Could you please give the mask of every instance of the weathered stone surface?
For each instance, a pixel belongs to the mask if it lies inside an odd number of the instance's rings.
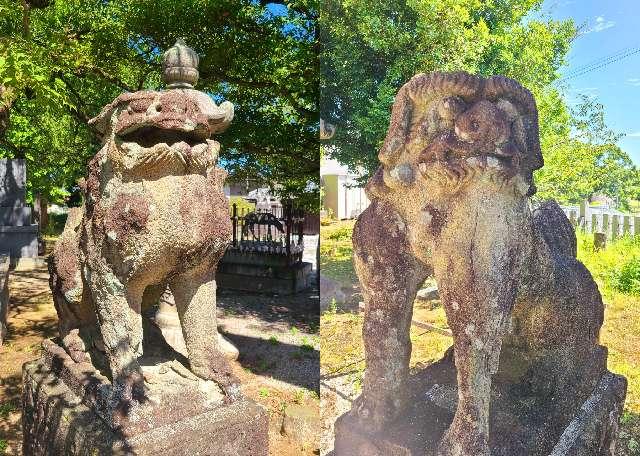
[[[26,168],[24,159],[6,159],[0,159],[0,207],[21,207],[25,205],[26,187]]]
[[[1,346],[7,333],[7,322],[9,303],[9,290],[8,285],[9,275],[10,259],[8,255],[0,253],[0,344]]]
[[[508,385],[492,385],[492,409],[490,419],[492,456],[570,456],[613,456],[618,421],[622,410],[627,382],[622,377],[608,373],[601,378],[598,386],[579,408],[566,425],[558,423],[553,409],[542,403],[530,403],[531,397],[518,401]],[[439,363],[432,365],[409,379],[410,395],[407,407],[401,417],[378,432],[374,432],[353,414],[345,414],[336,421],[336,440],[335,455],[382,456],[392,455],[413,456],[436,456],[439,442],[452,421],[457,405],[457,388],[453,360],[450,356]]]
[[[425,401],[414,395],[428,384],[409,377],[410,341],[411,308],[419,286],[433,273],[454,339],[454,346],[440,366],[447,379],[432,383],[448,383],[456,398],[455,414],[447,420],[425,414],[422,430],[446,421],[448,428],[435,433],[437,456],[483,456],[509,454],[537,454],[541,447],[550,452],[575,415],[606,375],[606,350],[597,343],[603,319],[603,304],[595,282],[576,256],[576,237],[572,226],[556,203],[548,201],[532,212],[527,198],[534,193],[533,171],[543,165],[539,144],[537,112],[533,96],[515,81],[499,76],[486,79],[464,73],[419,74],[401,88],[395,99],[388,134],[378,156],[382,164],[366,186],[372,204],[359,218],[354,229],[354,262],[366,302],[363,334],[367,366],[362,393],[349,414],[336,424],[336,454],[419,454],[408,450],[417,436],[404,431]],[[348,426],[355,426],[371,437],[358,440]],[[617,388],[617,404],[623,403],[624,388]]]
[[[63,455],[182,455],[189,454],[239,456],[268,455],[268,413],[263,407],[244,399],[229,403],[224,400],[224,394],[214,382],[199,379],[178,361],[169,357],[156,347],[152,347],[141,361],[147,389],[147,399],[143,402],[131,401],[116,409],[110,406],[114,391],[110,381],[93,367],[90,362],[78,363],[70,358],[63,348],[50,341],[44,341],[44,356],[39,360],[27,363],[23,366],[23,424],[24,438],[23,453],[34,456]]]
[[[210,138],[212,134],[222,132],[233,119],[233,106],[228,101],[217,106],[206,93],[187,88],[162,91],[142,91],[120,95],[89,122],[103,138],[103,147],[89,163],[87,176],[82,184],[85,205],[70,215],[50,262],[51,286],[59,319],[60,336],[73,359],[81,360],[89,356],[108,364],[110,377],[126,399],[142,394],[142,374],[138,361],[142,347],[142,315],[144,310],[156,304],[162,293],[169,287],[175,300],[185,338],[191,369],[198,377],[217,381],[231,398],[238,394],[237,382],[219,346],[216,319],[216,267],[230,240],[231,225],[223,189],[225,171],[216,166],[220,144]]]
[[[319,448],[319,435],[321,427],[318,407],[312,407],[294,404],[288,405],[284,411],[284,415],[282,425],[282,432],[291,437],[303,445],[314,448]]]

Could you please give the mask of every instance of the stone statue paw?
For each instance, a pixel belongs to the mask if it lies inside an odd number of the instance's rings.
[[[207,358],[204,362],[191,361],[191,369],[194,374],[203,379],[215,381],[225,394],[225,402],[230,403],[235,401],[241,398],[240,382],[233,372],[231,365],[222,352],[216,351],[209,354]]]
[[[127,413],[126,407],[127,408],[134,402],[142,403],[146,401],[146,394],[144,382],[144,377],[141,370],[138,368],[129,372],[114,380],[113,384],[114,392],[114,398],[116,398],[118,402],[117,407],[123,411],[126,416]]]
[[[63,339],[62,342],[65,349],[69,355],[76,363],[91,362],[91,360],[89,356],[84,342],[79,334],[79,329],[76,328],[71,330]]]
[[[398,417],[400,410],[397,404],[389,404],[390,401],[370,400],[365,400],[362,395],[355,399],[352,409],[352,411],[362,428],[372,433],[377,433],[384,429],[384,427]]]
[[[466,426],[460,426],[455,419],[453,423],[442,439],[438,447],[437,456],[490,456],[490,450],[486,438],[476,429],[469,424]]]

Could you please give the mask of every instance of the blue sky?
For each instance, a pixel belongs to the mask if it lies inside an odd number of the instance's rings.
[[[583,27],[582,33],[574,42],[567,58],[568,63],[560,72],[568,77],[578,69],[607,57],[613,56],[612,60],[619,56],[640,50],[640,5],[637,0],[545,0],[541,13],[556,19],[572,18],[578,25]],[[636,164],[640,166],[640,51],[632,55],[577,77],[573,77],[563,82],[567,87],[565,94],[569,104],[576,103],[578,94],[594,96],[604,105],[607,125],[614,131],[627,134],[618,143],[629,154]]]

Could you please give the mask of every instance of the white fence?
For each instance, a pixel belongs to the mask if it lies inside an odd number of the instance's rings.
[[[560,206],[563,210],[573,225],[587,232],[592,233],[598,232],[606,234],[607,238],[611,239],[626,235],[640,235],[640,214],[626,214],[614,209],[604,206],[589,206],[588,202],[584,202],[579,206]]]

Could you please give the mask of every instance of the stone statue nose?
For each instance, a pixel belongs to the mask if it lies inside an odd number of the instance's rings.
[[[147,109],[146,114],[149,116],[157,115],[158,113],[162,112],[162,103],[158,100],[157,100],[152,103],[151,103]]]

